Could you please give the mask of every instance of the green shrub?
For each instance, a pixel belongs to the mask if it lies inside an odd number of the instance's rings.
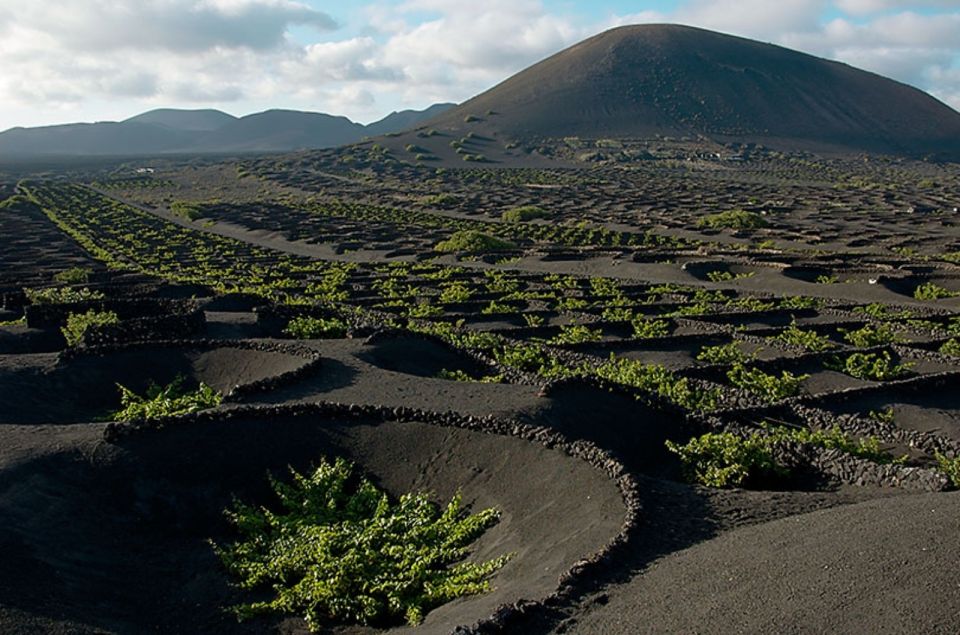
[[[853,353],[843,360],[836,358],[827,364],[828,368],[842,372],[858,379],[878,381],[885,381],[900,378],[908,374],[912,364],[907,363],[901,364],[893,364],[890,354],[884,350],[881,354],[873,353]]]
[[[827,337],[819,335],[815,331],[801,329],[797,326],[795,320],[774,338],[791,345],[800,347],[813,352],[821,352],[833,348],[835,346]]]
[[[347,324],[339,318],[318,318],[306,316],[300,316],[291,319],[283,330],[284,334],[297,339],[336,339],[346,337],[348,330]]]
[[[475,230],[460,230],[451,235],[449,239],[442,241],[435,246],[435,250],[444,253],[457,252],[478,254],[513,249],[517,246],[513,243]]]
[[[839,280],[839,276],[835,275],[831,275],[821,274],[816,277],[815,283],[820,284],[836,284]]]
[[[868,414],[869,418],[882,423],[891,424],[895,422],[895,412],[893,406],[889,406],[881,410],[870,410]]]
[[[591,329],[584,325],[565,325],[560,327],[560,331],[547,342],[553,344],[575,344],[600,341],[603,336],[602,329]]]
[[[53,287],[42,289],[33,289],[25,288],[24,292],[27,298],[31,303],[36,305],[49,304],[60,304],[75,303],[94,300],[99,300],[105,297],[102,292],[86,288],[76,289],[68,287]]]
[[[696,359],[702,362],[714,364],[724,364],[743,363],[753,358],[743,352],[738,342],[734,341],[726,344],[718,345],[710,345],[702,347],[697,355]]]
[[[493,383],[500,383],[504,380],[502,375],[490,375],[476,378],[462,370],[455,370],[451,371],[446,369],[442,369],[437,375],[437,378],[451,381],[470,382]]]
[[[753,277],[756,272],[742,273],[736,274],[729,271],[711,271],[706,274],[709,280],[715,282],[720,282],[733,281]]]
[[[469,382],[475,381],[475,378],[462,370],[455,370],[451,371],[446,369],[441,369],[436,377],[439,379],[454,381]]]
[[[631,325],[633,329],[633,337],[640,339],[662,337],[669,335],[670,331],[670,321],[663,319],[656,319],[636,318],[631,321]]]
[[[960,357],[960,341],[956,338],[952,338],[947,341],[939,348],[939,352],[943,354],[956,357]]]
[[[516,313],[520,310],[516,306],[503,302],[499,302],[495,300],[491,300],[490,303],[481,310],[481,314],[485,315],[506,314],[511,314]]]
[[[788,371],[782,371],[780,376],[768,374],[758,368],[748,368],[742,363],[738,362],[727,372],[727,376],[731,383],[738,387],[750,392],[767,402],[773,402],[799,394],[802,390],[802,384],[810,375],[795,375]]]
[[[592,371],[596,376],[619,384],[636,388],[660,396],[674,404],[689,410],[706,411],[715,409],[719,400],[719,391],[703,389],[692,386],[687,378],[681,378],[660,365],[649,364],[611,354],[610,359]]]
[[[856,457],[865,459],[877,463],[889,463],[893,458],[890,454],[880,449],[880,441],[875,437],[867,437],[856,440],[837,426],[827,429],[814,430],[803,427],[792,427],[764,424],[764,428],[768,433],[768,442],[772,444],[787,441],[829,449],[836,449]]]
[[[184,218],[190,221],[195,221],[203,216],[202,204],[197,202],[179,201],[179,200],[171,203],[170,210],[174,215]]]
[[[960,457],[950,458],[938,452],[934,455],[937,462],[939,470],[946,475],[954,486],[960,488]]]
[[[183,389],[184,376],[179,376],[164,388],[152,382],[144,396],[139,396],[124,386],[117,384],[121,394],[121,409],[110,416],[113,421],[153,420],[158,418],[195,412],[219,406],[222,401],[222,395],[201,381],[196,391],[187,391]]]
[[[472,297],[473,293],[471,289],[463,282],[454,282],[443,286],[442,290],[439,297],[439,301],[444,304],[459,303],[466,302]]]
[[[67,317],[65,326],[60,329],[65,338],[68,345],[74,347],[81,345],[88,329],[96,327],[118,324],[119,319],[116,313],[111,311],[96,311],[91,309],[84,313],[70,313]]]
[[[241,536],[235,543],[214,547],[228,571],[239,579],[240,588],[268,592],[273,599],[253,601],[233,608],[241,619],[263,614],[302,615],[314,632],[327,620],[383,626],[403,620],[412,625],[420,623],[429,610],[460,597],[482,593],[490,590],[489,577],[506,563],[510,555],[479,563],[464,562],[471,544],[499,519],[498,511],[491,508],[470,515],[464,510],[458,493],[442,511],[422,493],[404,494],[395,502],[344,459],[324,461],[307,476],[292,470],[292,484],[270,479],[279,504],[265,508],[236,502],[226,515]]]
[[[89,267],[73,267],[56,273],[53,277],[54,281],[68,284],[74,284],[88,282],[92,271]]]
[[[546,217],[548,215],[546,211],[539,207],[532,205],[527,205],[510,209],[502,213],[501,220],[508,222],[524,222],[530,220]]]
[[[787,476],[789,472],[786,466],[777,463],[773,450],[780,444],[794,443],[838,450],[851,455],[878,463],[888,463],[894,460],[890,454],[881,450],[879,442],[874,436],[856,440],[837,427],[818,430],[774,425],[763,423],[763,433],[756,432],[743,436],[728,432],[708,433],[693,439],[683,446],[670,441],[666,441],[667,448],[680,457],[687,478],[693,482],[712,487],[726,487],[743,485],[750,481]]]
[[[901,319],[909,319],[915,317],[915,313],[907,309],[893,309],[881,303],[872,303],[867,305],[855,307],[853,312],[861,313],[878,320],[887,321]]]
[[[820,309],[823,305],[823,301],[820,299],[807,296],[792,296],[782,299],[778,308],[799,310],[808,309]]]
[[[893,343],[899,340],[899,336],[895,333],[891,327],[885,324],[877,325],[868,324],[861,328],[856,330],[850,330],[842,329],[845,341],[859,348],[868,348],[876,346],[881,346]]]
[[[557,378],[569,375],[573,373],[551,354],[536,344],[516,344],[499,347],[493,351],[493,355],[497,362],[504,366],[518,370],[537,374],[546,378]]]
[[[630,307],[622,306],[608,306],[603,309],[601,316],[601,319],[605,321],[616,322],[625,322],[634,320],[634,312]],[[639,321],[643,318],[635,318]]]
[[[779,475],[784,471],[775,461],[769,446],[758,432],[744,437],[729,432],[707,433],[692,439],[682,446],[668,440],[665,447],[679,456],[688,479],[706,486],[720,488],[743,485],[748,478],[754,479],[767,475]]]
[[[722,228],[737,229],[748,229],[763,228],[769,225],[767,221],[759,214],[755,212],[751,212],[741,209],[734,209],[705,216],[698,220],[697,226],[703,228],[724,229]]]
[[[916,287],[913,294],[915,299],[922,300],[935,300],[943,298],[948,298],[957,296],[958,294],[940,286],[932,282],[926,282]]]
[[[444,208],[454,206],[459,202],[459,198],[455,195],[448,193],[440,193],[432,195],[424,196],[421,200],[422,204]]]

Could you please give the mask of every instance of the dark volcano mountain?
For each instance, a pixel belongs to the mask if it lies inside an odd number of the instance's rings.
[[[777,46],[690,27],[671,25],[646,25],[615,28],[591,38],[538,63],[433,120],[427,125],[455,129],[472,129],[515,139],[542,137],[635,137],[705,135],[718,140],[754,141],[785,149],[826,149],[916,154],[941,153],[960,157],[960,114],[922,91],[872,73]]]

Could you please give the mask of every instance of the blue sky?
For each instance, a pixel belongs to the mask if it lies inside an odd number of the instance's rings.
[[[45,0],[0,0],[0,128],[78,121],[118,120],[155,107],[216,108],[238,115],[274,108],[292,108],[343,114],[365,123],[402,108],[422,108],[439,101],[461,101],[490,87],[532,63],[609,27],[632,23],[675,21],[775,43],[844,62],[918,86],[960,110],[960,0],[676,0],[573,2],[566,0],[380,0],[364,2],[313,0]]]

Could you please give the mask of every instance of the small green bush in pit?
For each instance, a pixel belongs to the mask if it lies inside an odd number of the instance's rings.
[[[446,369],[441,369],[436,378],[452,381],[490,383],[500,383],[504,380],[502,375],[489,375],[478,378],[472,376],[462,370],[455,370],[451,371]]]
[[[773,476],[782,474],[783,470],[775,461],[770,448],[759,433],[754,433],[747,437],[743,437],[727,432],[705,434],[692,439],[686,444],[681,446],[671,441],[666,441],[666,447],[680,457],[686,475],[689,480],[710,487],[722,488],[741,485],[749,478],[758,478],[766,475]]]
[[[794,320],[790,325],[783,330],[775,339],[779,340],[791,345],[800,347],[812,352],[821,352],[833,348],[835,346],[827,337],[819,335],[815,331],[799,329]]]
[[[544,316],[529,313],[525,313],[523,316],[525,323],[530,327],[538,327],[544,325],[546,321]]]
[[[421,200],[422,204],[443,208],[455,205],[459,202],[459,198],[455,195],[448,193],[440,193],[432,195],[424,196]]]
[[[623,357],[617,357],[611,353],[610,360],[592,370],[592,374],[612,382],[632,387],[661,396],[672,403],[689,410],[708,411],[716,408],[720,395],[718,390],[702,389],[691,385],[688,379],[679,377],[661,365],[649,364]]]
[[[633,337],[640,339],[664,337],[670,334],[670,321],[662,319],[654,319],[636,318],[631,321],[631,325],[633,329]]]
[[[506,314],[511,314],[519,312],[519,309],[515,306],[507,303],[491,300],[490,303],[481,310],[481,314],[485,315]]]
[[[444,253],[456,252],[471,253],[485,253],[512,249],[516,247],[513,243],[475,230],[460,230],[451,235],[449,239],[442,241],[435,246],[435,250]]]
[[[873,353],[853,353],[843,360],[836,358],[827,364],[828,368],[842,372],[858,379],[878,381],[885,381],[900,378],[908,374],[912,364],[908,363],[898,364],[893,363],[890,354],[884,350],[881,354]]]
[[[233,609],[241,620],[261,614],[301,615],[314,632],[327,620],[387,626],[403,620],[412,625],[420,623],[429,610],[460,597],[482,593],[490,589],[489,577],[507,562],[510,555],[479,563],[465,562],[471,544],[499,519],[498,511],[492,508],[468,515],[457,494],[442,511],[422,493],[404,494],[395,502],[342,458],[331,462],[324,460],[310,474],[302,475],[291,469],[292,484],[270,478],[279,503],[268,508],[236,502],[226,515],[241,536],[235,543],[214,547],[228,571],[237,578],[242,589],[262,590],[273,598],[239,605]]]
[[[84,267],[73,267],[59,272],[52,277],[57,282],[68,284],[74,284],[88,282],[92,271],[90,268]]]
[[[178,201],[174,201],[170,206],[170,210],[173,214],[191,221],[195,221],[203,216],[202,204],[198,202]]]
[[[802,384],[810,375],[795,375],[788,371],[782,371],[780,376],[768,374],[757,368],[747,368],[743,363],[736,363],[727,373],[728,380],[736,386],[752,393],[767,402],[773,402],[799,394],[802,390]]]
[[[774,444],[785,441],[820,447],[826,449],[836,449],[856,457],[865,459],[877,463],[889,463],[894,460],[890,453],[881,450],[879,440],[875,437],[867,437],[859,439],[855,439],[843,431],[838,425],[828,429],[820,429],[814,430],[803,427],[793,427],[781,426],[765,423],[763,427],[768,433],[767,439],[769,443]]]
[[[535,373],[546,378],[557,378],[569,375],[572,372],[555,357],[538,345],[532,344],[517,344],[494,349],[493,355],[497,362],[504,366],[526,372]]]
[[[849,330],[843,329],[844,337],[845,341],[859,348],[867,348],[877,346],[881,346],[899,341],[899,336],[895,333],[891,327],[885,324],[877,325],[868,324],[861,328],[856,330]]]
[[[111,311],[96,311],[91,309],[85,313],[70,313],[67,317],[65,326],[60,329],[65,338],[68,345],[72,347],[79,346],[83,341],[84,336],[89,328],[94,327],[119,324],[119,319],[116,313]]]
[[[891,424],[895,422],[895,412],[893,406],[889,406],[881,410],[870,410],[868,414],[869,418],[882,423]]]
[[[816,277],[815,283],[820,284],[836,284],[839,280],[839,276],[835,275],[831,275],[821,274]]]
[[[882,451],[878,439],[872,437],[856,440],[838,428],[816,430],[775,425],[764,423],[762,432],[753,432],[748,437],[728,432],[708,433],[692,439],[683,446],[670,441],[666,441],[667,448],[680,457],[686,476],[690,481],[711,487],[726,487],[743,485],[749,481],[786,476],[789,472],[786,467],[777,463],[774,457],[774,449],[781,443],[795,443],[839,450],[856,457],[879,463],[889,463],[895,460],[889,453]]]
[[[121,395],[121,409],[113,414],[111,419],[117,421],[151,420],[163,417],[190,413],[219,406],[222,401],[222,395],[201,381],[196,391],[185,391],[183,388],[184,376],[178,376],[164,388],[152,382],[144,396],[140,396],[122,385],[118,384]]]
[[[76,289],[69,287],[52,287],[43,289],[33,289],[25,288],[24,292],[27,298],[31,303],[36,305],[49,304],[59,304],[74,303],[86,301],[103,299],[105,297],[102,292],[85,288]]]
[[[714,364],[723,364],[744,363],[753,358],[743,352],[738,343],[734,341],[726,344],[707,346],[702,347],[696,358],[699,361]]]
[[[797,310],[810,309],[820,309],[823,305],[822,299],[806,296],[791,296],[783,299],[779,304],[779,308],[784,309],[793,309]]]
[[[960,488],[960,457],[950,458],[938,452],[936,452],[935,457],[938,464],[938,468],[949,478],[954,487]]]
[[[439,297],[439,301],[444,304],[458,303],[467,302],[472,297],[473,293],[469,287],[462,282],[453,282],[443,286]]]
[[[292,318],[283,330],[284,334],[297,339],[336,339],[346,337],[348,330],[347,324],[339,318],[318,318],[306,316]]]
[[[560,327],[560,331],[547,342],[553,344],[575,344],[600,341],[603,336],[602,329],[591,329],[583,325],[565,325]]]
[[[956,338],[952,338],[945,342],[939,349],[940,353],[956,357],[960,357],[960,341]]]
[[[697,226],[703,228],[724,229],[722,228],[737,229],[748,229],[763,228],[769,225],[767,221],[760,214],[740,209],[736,209],[708,215],[699,219]]]
[[[940,286],[932,282],[927,282],[916,287],[914,294],[914,298],[920,300],[935,300],[943,298],[948,298],[957,296],[958,294]]]
[[[720,282],[733,281],[753,277],[756,272],[742,273],[737,274],[727,271],[711,271],[706,274],[709,280],[715,282]]]
[[[546,217],[548,215],[546,211],[539,207],[532,205],[527,205],[510,209],[502,213],[501,220],[508,222],[524,222],[530,220]]]

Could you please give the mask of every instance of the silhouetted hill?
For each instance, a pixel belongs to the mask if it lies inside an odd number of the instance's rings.
[[[319,113],[284,110],[271,110],[238,118],[216,110],[192,110],[160,109],[141,114],[121,122],[101,122],[89,124],[72,124],[31,128],[14,128],[0,133],[0,152],[5,158],[50,155],[65,156],[146,155],[172,153],[193,154],[247,152],[275,152],[330,147],[356,142],[367,136],[398,132],[452,107],[446,104],[437,104],[423,111],[410,110],[392,114],[367,126],[353,122],[346,118]]]
[[[123,123],[133,122],[162,125],[173,129],[193,131],[214,131],[238,119],[234,116],[215,109],[189,110],[164,108],[152,110],[130,118]]]
[[[396,111],[378,121],[366,125],[365,135],[372,136],[386,134],[411,128],[430,118],[438,115],[457,106],[452,103],[437,103],[422,111],[412,110]]]
[[[518,139],[542,137],[634,137],[706,135],[718,140],[755,141],[786,149],[828,149],[921,154],[941,151],[960,156],[960,113],[913,87],[839,63],[776,46],[695,28],[675,25],[646,25],[615,28],[586,40],[536,64],[431,121],[427,125]]]
[[[203,135],[197,142],[197,147],[206,152],[237,152],[294,150],[337,146],[358,140],[365,134],[363,125],[355,123],[347,118],[318,113],[284,110],[271,110],[247,116],[229,123],[219,129]]]
[[[174,130],[161,125],[133,122],[99,122],[61,125],[32,128],[13,128],[0,134],[0,152],[7,158],[19,155],[27,156],[46,155],[119,155],[170,152],[192,142],[196,134],[190,131]]]

